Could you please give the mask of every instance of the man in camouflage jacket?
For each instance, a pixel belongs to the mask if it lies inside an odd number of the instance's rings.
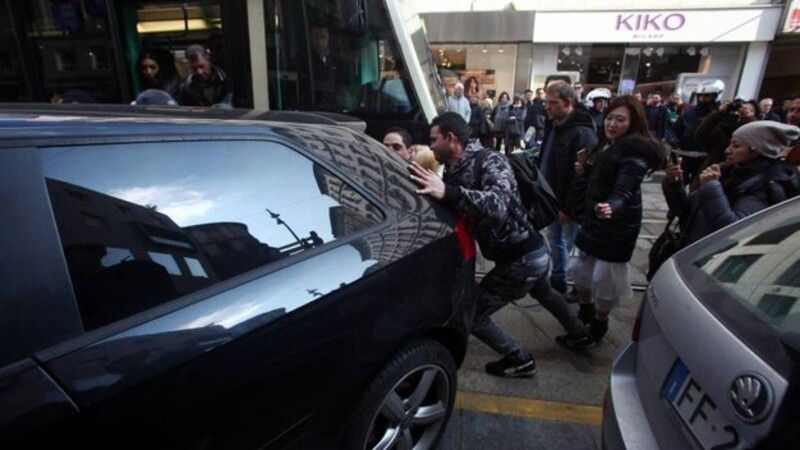
[[[549,309],[550,302],[558,303],[567,311],[563,299],[553,295],[548,279],[549,255],[543,239],[528,222],[527,215],[520,198],[513,172],[506,158],[497,152],[483,148],[476,142],[467,143],[469,132],[467,123],[456,113],[444,113],[434,120],[431,129],[431,148],[439,161],[445,164],[444,179],[414,163],[410,167],[412,180],[420,186],[418,193],[427,195],[468,216],[472,231],[484,257],[495,262],[495,266],[480,283],[481,295],[479,299],[472,333],[504,357],[500,360],[486,364],[486,371],[493,375],[509,377],[530,377],[536,372],[536,365],[532,356],[504,330],[491,321],[491,315],[510,302],[524,296],[532,287],[538,300]]]

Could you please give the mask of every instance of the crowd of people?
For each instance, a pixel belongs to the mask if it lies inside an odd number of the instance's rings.
[[[535,359],[522,343],[492,321],[491,314],[528,293],[556,317],[566,332],[555,340],[571,350],[595,347],[608,331],[609,312],[631,293],[630,263],[642,224],[642,184],[647,174],[664,170],[662,188],[671,216],[679,219],[683,247],[740,219],[800,193],[800,95],[774,109],[772,99],[720,101],[724,89],[719,82],[699,86],[691,103],[683,104],[679,95],[615,96],[602,88],[582,97],[579,89],[560,79],[543,88],[512,97],[502,92],[495,106],[490,99],[464,98],[463,86],[457,86],[445,112],[432,122],[427,159],[419,159],[421,146],[413,146],[410,134],[401,129],[390,129],[382,142],[409,162],[409,170],[420,195],[427,195],[469,218],[471,230],[485,258],[496,263],[481,281],[473,334],[502,357],[485,365],[486,372],[501,377],[530,377],[537,371]],[[535,163],[558,201],[559,217],[542,231],[533,227],[508,156],[517,149],[535,147]],[[570,295],[579,303],[577,310],[567,304]],[[568,292],[569,280],[575,289]]]

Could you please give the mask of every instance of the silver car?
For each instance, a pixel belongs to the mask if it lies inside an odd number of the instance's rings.
[[[742,220],[684,249],[664,264],[649,286],[636,319],[630,344],[620,350],[615,359],[604,407],[602,434],[603,449],[783,449],[800,448],[800,308],[800,198],[796,198]]]

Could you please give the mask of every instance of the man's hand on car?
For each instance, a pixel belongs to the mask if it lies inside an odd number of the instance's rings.
[[[419,194],[424,195],[428,195],[435,199],[440,200],[444,198],[445,192],[445,185],[442,179],[438,175],[437,173],[429,169],[424,168],[416,162],[411,162],[409,169],[411,173],[410,178],[421,188],[416,191]]]

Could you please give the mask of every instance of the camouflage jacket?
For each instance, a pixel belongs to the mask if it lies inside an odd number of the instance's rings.
[[[483,149],[477,141],[471,141],[467,147],[462,157],[454,164],[446,164],[443,178],[446,186],[444,202],[459,211],[467,213],[470,219],[471,230],[481,248],[482,255],[492,261],[512,261],[533,250],[540,248],[544,243],[541,237],[528,222],[526,211],[522,205],[513,172],[505,156],[493,150]],[[476,161],[481,163],[480,169],[474,168]],[[483,151],[484,155],[478,156]]]

